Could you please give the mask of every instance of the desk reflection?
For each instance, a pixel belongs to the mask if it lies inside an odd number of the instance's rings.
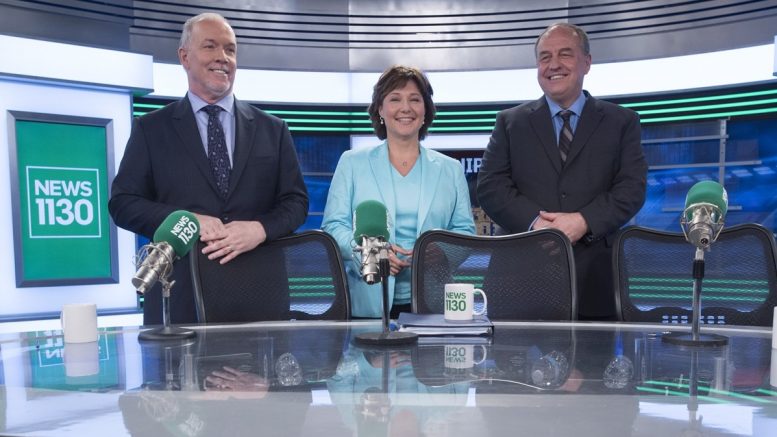
[[[89,371],[77,378],[62,357],[61,332],[28,333],[0,338],[0,434],[61,435],[66,433],[120,435],[170,435],[393,436],[502,435],[519,429],[522,435],[631,436],[676,435],[773,435],[777,425],[777,391],[770,385],[773,354],[769,329],[717,329],[730,338],[727,347],[688,349],[661,342],[662,327],[624,324],[498,323],[492,338],[425,338],[411,347],[388,349],[365,348],[351,342],[357,333],[376,329],[373,322],[329,323],[283,323],[198,327],[195,340],[166,343],[137,343],[137,329],[101,331],[97,374],[93,374],[93,350],[89,354]],[[46,421],[34,412],[47,411]]]
[[[311,392],[335,374],[347,332],[347,330],[316,328],[291,330],[225,329],[200,331],[195,339],[176,342],[142,342],[143,385],[121,396],[120,405],[127,428],[133,435],[167,435],[174,430],[185,430],[184,435],[219,435],[228,430],[229,435],[299,435],[306,412],[312,401]]]
[[[417,376],[416,367],[418,351],[417,346],[398,349],[371,349],[351,343],[346,350],[335,375],[328,381],[327,386],[333,403],[337,406],[344,424],[356,435],[385,436],[450,435],[454,429],[458,433],[466,429],[475,434],[482,430],[480,426],[482,419],[475,409],[465,409],[470,387],[467,382],[453,383],[437,387],[422,383]]]

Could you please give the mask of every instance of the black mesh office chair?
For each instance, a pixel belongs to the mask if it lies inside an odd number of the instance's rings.
[[[575,271],[571,244],[564,234],[557,230],[546,229],[518,234],[501,236],[473,236],[438,230],[424,232],[416,241],[412,265],[412,311],[419,313],[443,313],[443,292],[445,283],[472,283],[485,291],[488,299],[487,315],[493,320],[573,320],[577,318]]]
[[[616,238],[613,257],[617,306],[620,320],[639,322],[690,323],[693,285],[692,270],[695,247],[686,241],[682,233],[667,232],[635,226],[623,228]],[[705,255],[705,274],[702,282],[701,305],[701,323],[771,326],[774,307],[777,303],[777,255],[773,233],[758,224],[743,224],[724,229]]]
[[[267,242],[223,265],[211,260],[201,253],[202,243],[198,243],[190,258],[198,321],[204,323],[241,322],[300,319],[346,320],[350,318],[350,304],[344,268],[337,244],[330,235],[318,230],[311,230]]]

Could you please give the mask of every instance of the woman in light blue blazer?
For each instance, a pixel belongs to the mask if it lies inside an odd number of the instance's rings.
[[[432,229],[442,229],[471,234],[475,230],[471,209],[469,193],[462,166],[459,162],[438,152],[421,147],[420,142],[425,136],[436,112],[432,99],[432,88],[424,74],[415,67],[394,66],[384,72],[374,87],[372,101],[368,109],[374,131],[383,143],[374,147],[348,151],[341,156],[331,184],[323,219],[322,228],[336,239],[345,260],[351,299],[352,316],[356,317],[377,318],[382,314],[381,284],[367,285],[362,279],[358,263],[352,261],[355,244],[353,237],[353,217],[356,206],[367,200],[375,200],[384,204],[388,210],[391,251],[390,256],[389,300],[392,318],[396,318],[399,312],[410,311],[411,287],[410,259],[416,238],[425,231]]]

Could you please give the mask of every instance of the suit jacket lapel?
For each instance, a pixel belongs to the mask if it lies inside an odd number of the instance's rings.
[[[373,149],[369,155],[369,164],[374,180],[375,185],[378,189],[382,201],[387,209],[390,220],[390,236],[393,241],[395,237],[395,224],[396,220],[395,197],[394,188],[392,183],[391,166],[388,155],[388,147],[385,140],[383,144]]]
[[[436,159],[429,156],[428,151],[421,147],[420,152],[419,161],[416,165],[421,164],[422,176],[419,199],[419,208],[417,218],[417,235],[420,235],[426,218],[429,212],[432,202],[430,201],[434,198],[437,186],[442,173],[441,168],[441,163]]]
[[[252,111],[247,106],[248,104],[239,101],[235,98],[235,128],[236,130],[234,142],[233,166],[230,178],[230,185],[229,194],[233,192],[245,168],[254,147],[256,128]]]
[[[565,164],[568,165],[579,155],[581,151],[587,144],[591,136],[601,122],[603,115],[599,109],[597,104],[597,100],[589,95],[587,95],[587,99],[585,104],[577,126],[575,130],[572,142],[570,146],[570,151]]]
[[[182,143],[184,149],[188,153],[199,170],[212,187],[215,193],[219,193],[215,179],[211,170],[209,161],[205,152],[205,146],[202,142],[192,108],[190,103],[188,97],[184,97],[176,103],[173,113],[173,126]]]
[[[552,123],[550,111],[544,96],[533,103],[532,111],[529,116],[530,123],[535,133],[540,140],[542,146],[557,173],[561,173],[562,164],[557,142],[555,135],[555,130]]]

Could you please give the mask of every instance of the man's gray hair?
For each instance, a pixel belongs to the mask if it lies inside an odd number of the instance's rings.
[[[190,18],[184,23],[179,45],[180,48],[186,48],[190,41],[193,28],[195,24],[204,21],[219,21],[229,25],[228,21],[221,15],[217,13],[207,12]]]
[[[562,28],[567,30],[578,38],[580,46],[584,55],[590,55],[590,45],[587,33],[580,27],[571,23],[562,22],[558,22],[548,26],[539,36],[536,40],[534,48],[535,56],[537,56],[537,50],[540,40],[549,32],[558,28]]]

